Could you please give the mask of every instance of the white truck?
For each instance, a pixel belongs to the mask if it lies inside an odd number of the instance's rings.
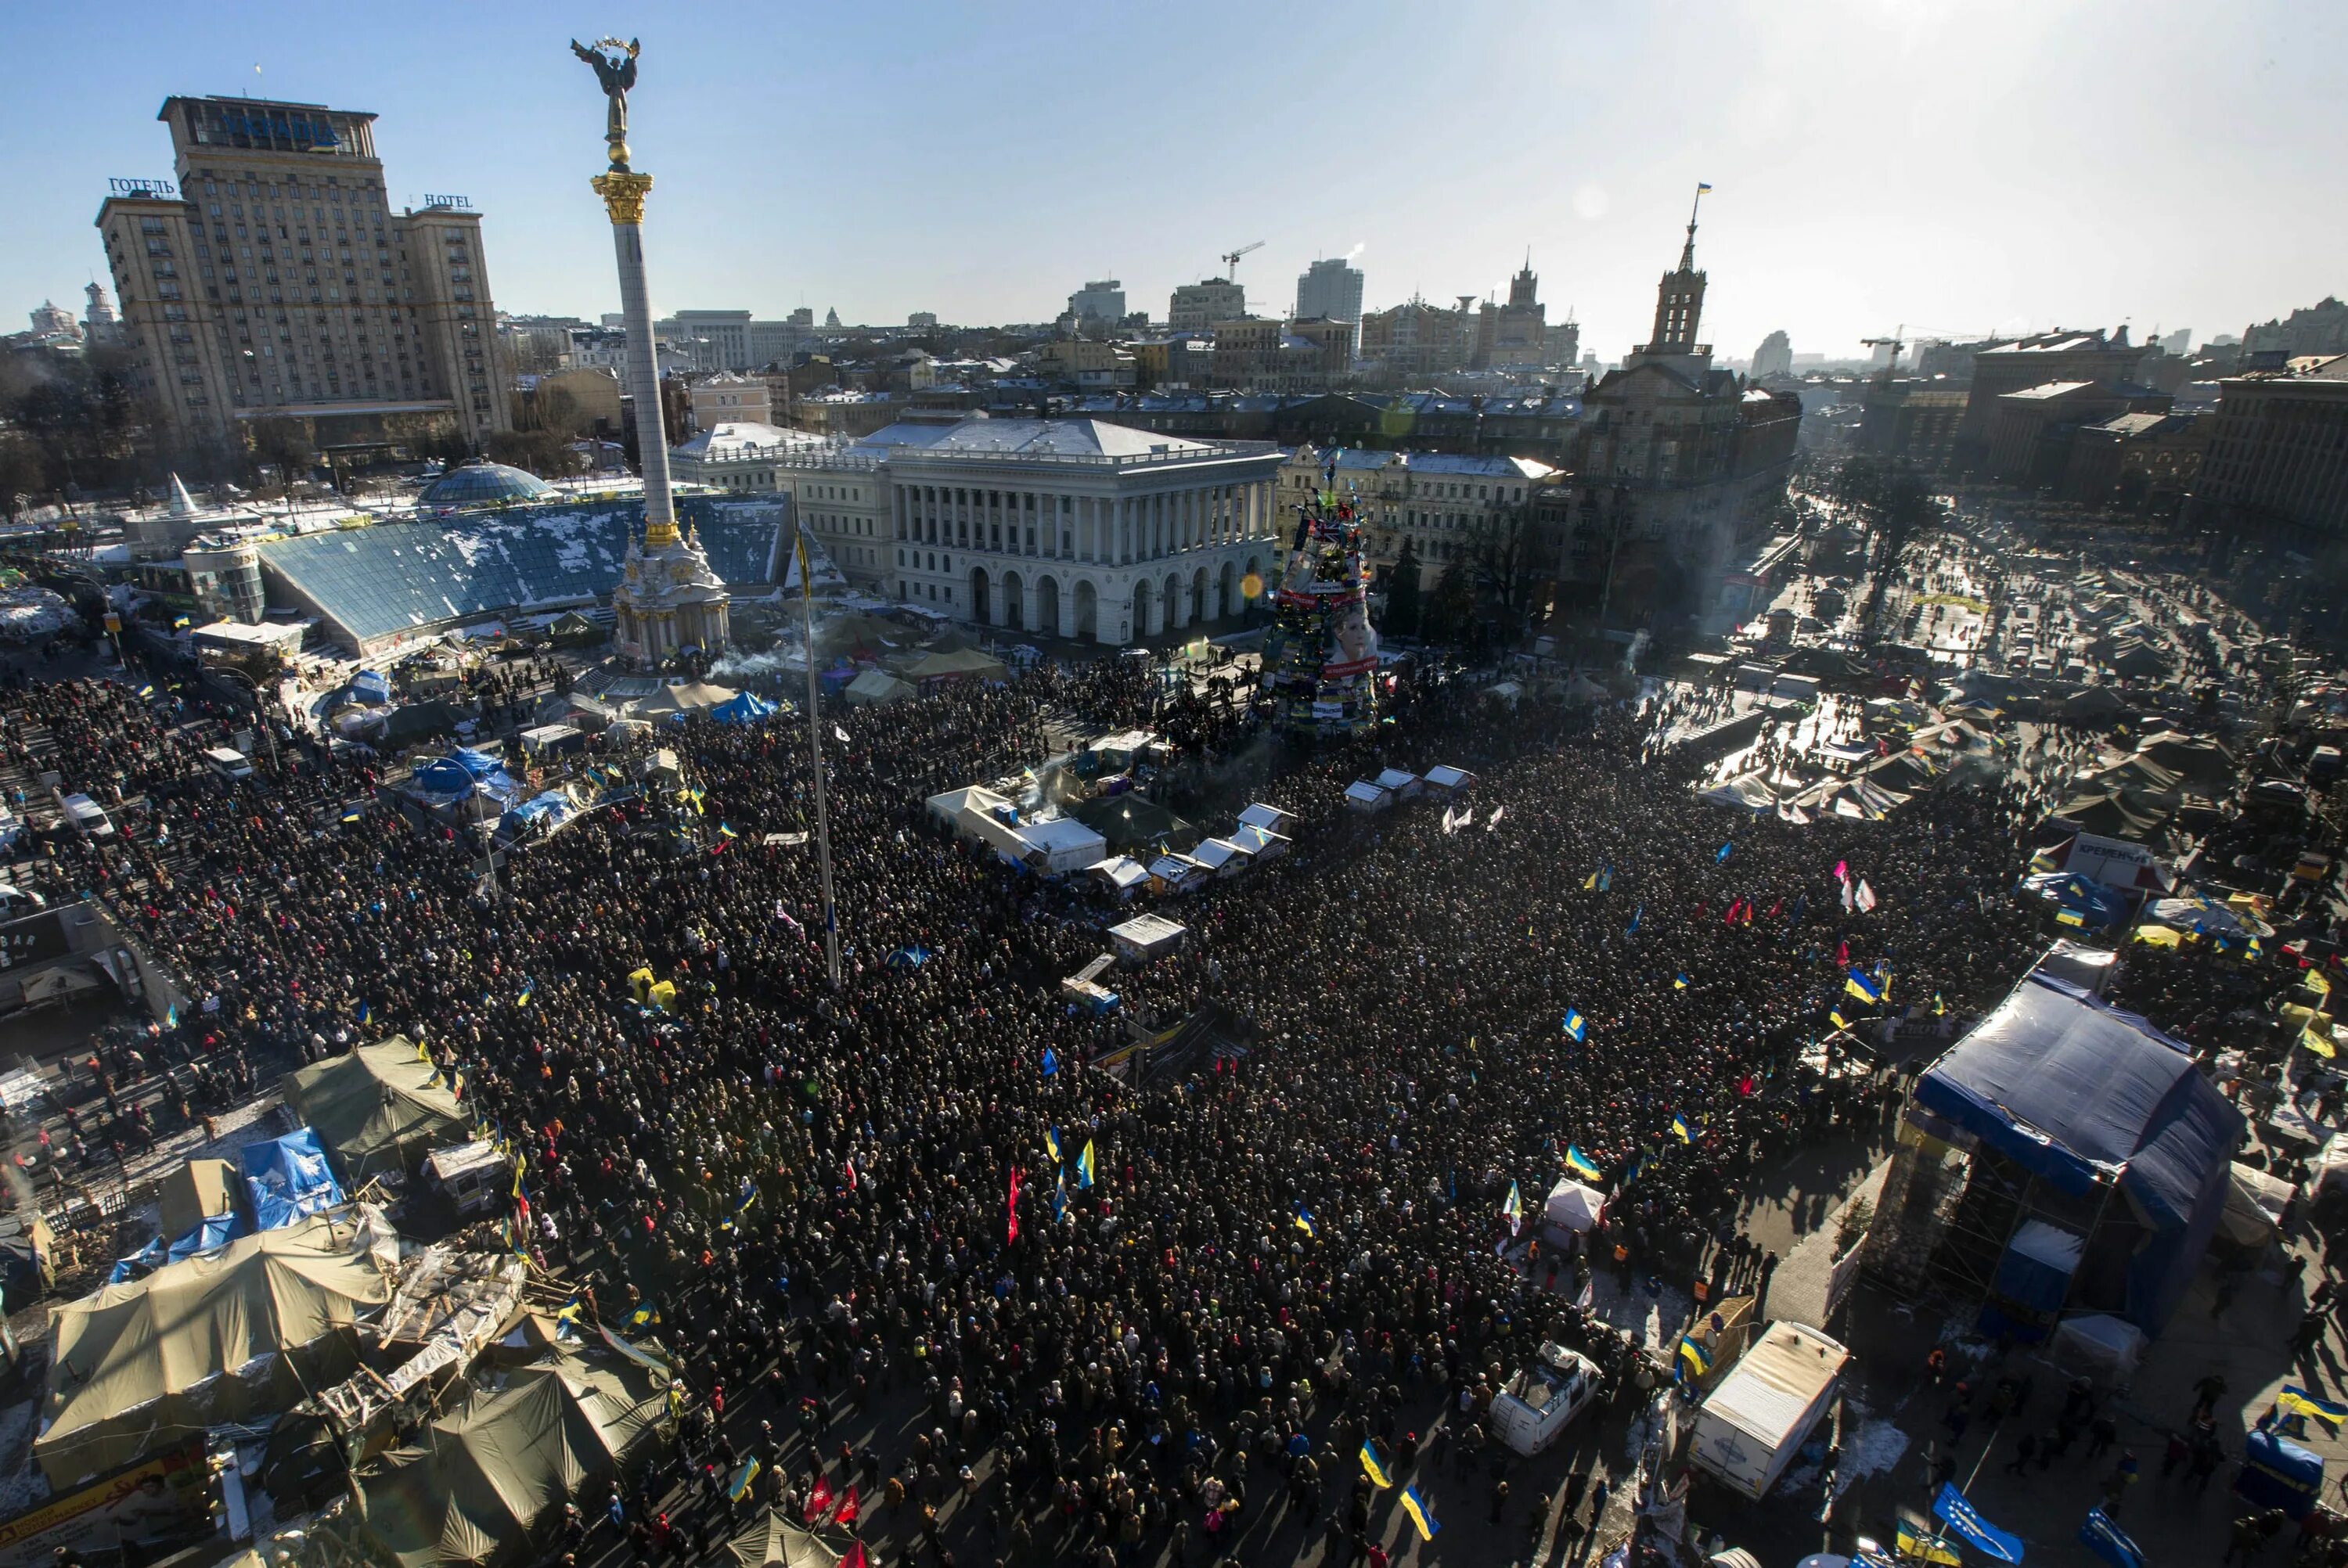
[[[1492,1402],[1490,1418],[1493,1433],[1515,1453],[1529,1456],[1550,1447],[1581,1412],[1594,1402],[1601,1386],[1600,1369],[1588,1358],[1551,1342],[1542,1342],[1532,1365],[1517,1372]]]
[[[1834,1400],[1849,1352],[1834,1339],[1807,1326],[1783,1321],[1773,1323],[1711,1390],[1697,1413],[1689,1450],[1690,1461],[1746,1498],[1758,1501],[1784,1473]]]

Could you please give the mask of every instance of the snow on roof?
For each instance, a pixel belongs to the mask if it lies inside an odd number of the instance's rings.
[[[776,448],[821,449],[832,445],[826,437],[801,430],[785,428],[753,421],[720,423],[673,448],[675,455],[708,459],[723,459]]]
[[[1202,456],[1220,455],[1229,449],[1221,446],[1089,419],[1060,420],[971,419],[951,427],[928,445],[931,451],[944,454],[962,452],[1012,453],[1035,456],[1145,456],[1156,454],[1195,453]]]

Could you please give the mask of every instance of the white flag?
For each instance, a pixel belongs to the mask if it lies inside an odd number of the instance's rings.
[[[843,743],[851,743],[851,739],[848,733],[841,727],[836,724],[833,727],[833,732],[838,741]]]
[[[1841,902],[1846,913],[1851,913],[1854,907],[1854,898],[1852,884],[1846,878],[1841,884]]]
[[[1488,831],[1497,826],[1505,813],[1505,806],[1496,806],[1486,825]]]
[[[1859,909],[1864,912],[1872,912],[1877,906],[1878,899],[1866,881],[1862,877],[1854,898]]]

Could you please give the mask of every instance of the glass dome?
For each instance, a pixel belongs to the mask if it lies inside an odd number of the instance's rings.
[[[469,507],[520,503],[546,498],[559,494],[552,486],[524,470],[483,460],[453,469],[426,487],[418,496],[418,506],[428,508]]]

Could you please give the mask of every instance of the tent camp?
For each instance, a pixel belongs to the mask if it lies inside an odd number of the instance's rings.
[[[690,682],[677,684],[664,683],[651,694],[630,704],[632,713],[636,717],[657,720],[672,714],[686,714],[715,709],[737,695],[733,690],[710,683]]]
[[[1104,858],[1086,868],[1086,876],[1106,888],[1121,901],[1131,897],[1135,892],[1148,885],[1149,878],[1148,870],[1140,863],[1124,855]]]
[[[398,1241],[378,1210],[361,1205],[334,1216],[320,1215],[241,1239],[221,1252],[167,1266],[136,1283],[108,1286],[55,1310],[43,1429],[32,1450],[53,1488],[62,1492],[79,1481],[201,1435],[207,1428],[288,1409],[309,1389],[339,1380],[356,1366],[355,1322],[391,1298]],[[301,1362],[298,1378],[287,1357]]]
[[[1230,835],[1230,842],[1249,854],[1252,860],[1259,863],[1267,863],[1287,853],[1293,842],[1285,835],[1253,824],[1241,826]]]
[[[1987,1288],[1998,1331],[2022,1330],[2076,1309],[2113,1312],[2157,1334],[2188,1287],[2224,1208],[2231,1153],[2243,1128],[2243,1117],[2196,1068],[2188,1050],[2144,1021],[2044,973],[2033,973],[1921,1076],[1913,1091],[1914,1105],[1949,1128],[1941,1140],[1972,1144],[1971,1183],[2019,1199],[2021,1214],[2047,1221],[2079,1245],[2006,1251],[1994,1266]]]
[[[361,1471],[355,1534],[372,1538],[369,1555],[410,1568],[446,1563],[482,1564],[534,1560],[544,1534],[559,1522],[563,1504],[579,1499],[588,1486],[631,1470],[660,1443],[670,1423],[667,1368],[649,1357],[605,1343],[590,1355],[561,1353],[514,1372],[500,1389],[479,1392],[428,1428],[420,1445],[387,1451]]]
[[[1182,853],[1196,845],[1202,835],[1200,829],[1146,796],[1129,791],[1118,794],[1095,797],[1069,808],[1069,814],[1100,834],[1112,851],[1133,854],[1161,846]]]
[[[388,711],[379,740],[386,745],[395,747],[453,733],[462,716],[446,702],[428,700],[402,705]]]
[[[845,688],[846,700],[853,706],[871,706],[885,705],[918,695],[916,687],[876,667],[863,671]]]
[[[468,1137],[471,1122],[438,1071],[406,1037],[395,1035],[287,1073],[282,1084],[285,1102],[317,1133],[344,1180],[355,1187],[386,1171],[413,1172],[433,1148]]]
[[[1007,668],[1002,661],[973,650],[927,653],[911,662],[901,672],[904,679],[921,686],[953,681],[976,680],[1002,682],[1008,679]]]
[[[835,1568],[841,1555],[817,1536],[795,1525],[781,1512],[770,1507],[745,1531],[732,1538],[725,1546],[722,1555],[730,1557],[737,1568]]]

